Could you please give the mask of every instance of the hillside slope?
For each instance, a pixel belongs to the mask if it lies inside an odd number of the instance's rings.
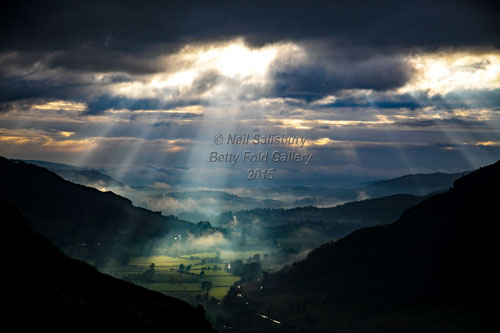
[[[72,183],[65,180],[51,171],[31,164],[10,161],[0,156],[0,199],[12,203],[23,215],[33,228],[54,243],[66,253],[80,257],[80,252],[91,246],[99,245],[99,251],[112,253],[118,247],[138,247],[143,246],[145,242],[160,238],[173,231],[181,233],[189,232],[195,235],[201,231],[194,224],[171,217],[165,217],[160,214],[141,208],[133,206],[130,200],[119,196],[111,192],[101,192],[96,189]],[[80,244],[88,245],[85,249]]]
[[[311,252],[306,259],[267,277],[261,285],[248,285],[243,288],[243,297],[234,297],[242,291],[233,292],[226,298],[225,303],[235,307],[242,302],[249,302],[249,309],[258,313],[265,313],[283,323],[274,328],[284,330],[291,327],[316,331],[357,332],[479,332],[486,331],[494,300],[492,294],[496,281],[494,270],[498,225],[500,218],[500,161],[493,165],[485,167],[455,181],[454,186],[449,192],[433,196],[406,211],[401,218],[392,224],[361,229],[338,241],[326,244]]]
[[[4,264],[10,271],[3,276],[7,281],[3,284],[9,288],[2,296],[3,304],[7,306],[4,310],[4,325],[10,324],[18,331],[23,331],[35,324],[39,331],[106,331],[115,332],[120,330],[146,332],[172,331],[215,332],[204,318],[202,309],[197,310],[183,301],[160,294],[98,272],[95,268],[80,261],[68,258],[47,240],[33,231],[17,210],[9,204],[0,200],[0,214],[5,233],[1,245],[9,253]]]

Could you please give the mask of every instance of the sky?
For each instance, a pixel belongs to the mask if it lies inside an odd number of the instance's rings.
[[[268,187],[300,185],[340,186],[412,173],[457,172],[484,166],[500,159],[500,44],[497,6],[485,1],[202,1],[50,1],[36,2],[16,1],[0,12],[0,155],[11,158],[32,159],[103,168],[117,178],[126,179],[131,175],[150,175],[157,184],[205,188],[257,186]],[[246,135],[307,137],[305,145],[227,145],[228,135]],[[308,166],[301,162],[242,162],[244,151],[312,155]],[[238,163],[210,162],[211,152],[241,154]],[[249,169],[274,170],[273,180],[248,181]],[[213,139],[219,133],[225,140],[219,146]]]

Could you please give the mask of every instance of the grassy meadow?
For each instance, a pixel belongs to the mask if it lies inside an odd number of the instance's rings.
[[[217,257],[215,252],[194,253],[177,257],[163,255],[143,256],[131,256],[126,266],[108,265],[100,269],[105,272],[121,279],[128,280],[143,287],[191,302],[197,301],[206,296],[207,290],[202,288],[202,283],[207,280],[213,284],[208,291],[208,296],[220,300],[226,295],[232,285],[240,278],[224,270],[231,261],[239,259],[245,262],[252,256],[258,253],[262,257],[266,254],[265,251],[220,251],[217,263],[209,261]],[[149,281],[142,281],[139,277],[148,269],[154,262],[154,275]],[[179,268],[181,263],[185,268],[182,272]],[[267,270],[272,267],[262,267]],[[214,265],[219,268],[214,270]],[[189,270],[185,269],[190,266]]]

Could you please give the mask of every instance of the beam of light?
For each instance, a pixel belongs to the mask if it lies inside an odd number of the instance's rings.
[[[245,102],[240,100],[240,96],[248,97],[249,92],[255,87],[260,89],[270,84],[269,72],[273,62],[284,57],[303,54],[303,50],[291,43],[283,43],[273,44],[258,48],[251,48],[240,39],[224,43],[220,43],[209,45],[188,45],[179,54],[189,65],[180,72],[169,75],[160,75],[156,77],[155,86],[181,84],[180,90],[187,88],[183,85],[191,85],[202,73],[213,72],[220,76],[210,88],[201,95],[207,100],[207,111],[197,124],[196,141],[203,143],[192,148],[184,164],[191,169],[184,173],[179,186],[189,186],[204,187],[210,183],[220,188],[233,187],[230,180],[240,176],[245,180],[244,168],[241,164],[231,167],[209,162],[209,155],[211,151],[224,152],[233,152],[238,149],[227,145],[216,146],[213,142],[214,135],[220,133],[225,136],[229,133],[234,133],[239,131],[246,118],[253,117],[245,113]],[[218,207],[213,207],[216,212]]]
[[[445,52],[419,54],[408,57],[408,64],[414,68],[415,72],[412,80],[398,90],[397,93],[405,93],[411,95],[422,107],[417,111],[424,114],[426,119],[445,119],[455,117],[459,119],[481,121],[483,125],[481,129],[470,129],[465,123],[461,126],[458,122],[453,129],[448,128],[441,122],[437,122],[433,127],[445,137],[450,146],[442,148],[448,150],[458,150],[464,160],[468,163],[471,168],[478,167],[485,158],[486,151],[479,151],[463,148],[465,144],[477,141],[477,133],[481,132],[485,134],[492,133],[493,129],[499,127],[493,110],[479,110],[468,100],[467,91],[492,91],[500,88],[500,53],[487,53],[457,52],[449,51]],[[427,99],[437,95],[442,102],[437,105]],[[464,106],[459,111],[447,105],[457,105],[457,101]],[[486,101],[481,101],[486,104],[496,101]],[[427,97],[421,97],[423,91]]]
[[[498,117],[493,110],[479,109],[469,100],[470,96],[465,93],[469,91],[491,91],[495,89],[500,89],[500,54],[496,53],[479,54],[459,52],[449,52],[447,53],[427,54],[410,57],[409,62],[416,70],[416,74],[413,80],[399,90],[398,93],[409,93],[420,105],[429,105],[429,101],[418,93],[424,91],[428,97],[439,96],[442,105],[435,105],[425,108],[421,108],[419,112],[424,113],[427,119],[443,119],[454,117],[465,120],[463,125],[458,123],[451,129],[446,127],[440,122],[436,122],[435,128],[445,137],[450,146],[442,148],[448,150],[457,150],[472,169],[481,166],[481,161],[494,159],[494,156],[484,156],[489,153],[485,150],[476,150],[467,148],[469,144],[478,141],[478,136],[484,137],[483,141],[488,142],[487,136],[495,132],[494,128],[498,128]],[[466,125],[467,120],[480,121],[482,125],[480,128],[470,128]],[[497,102],[484,99],[480,101],[486,105]],[[458,104],[464,105],[458,110],[450,106]]]
[[[459,125],[455,125],[458,127],[459,131],[455,129],[450,129],[437,121],[433,128],[446,138],[446,143],[450,145],[442,147],[443,150],[457,150],[459,153],[466,162],[469,168],[475,168],[481,166],[481,158],[477,156],[477,153],[472,150],[460,148],[458,150],[457,147],[461,147],[465,143],[470,142],[471,138],[469,134],[470,130]],[[440,115],[436,116],[436,112],[434,107],[429,107],[420,109],[419,112],[424,113],[428,119],[446,119]],[[411,94],[415,100],[421,104],[426,104],[428,101],[421,101],[421,96],[412,92]],[[453,114],[454,111],[448,111],[448,115],[450,112]],[[468,114],[471,111],[467,111]]]
[[[407,152],[408,151],[400,146],[393,149],[399,158],[399,160],[403,163],[405,170],[410,170],[414,167],[414,163],[412,163],[410,157]],[[391,142],[399,142],[395,136],[393,131],[389,128],[385,128],[382,132],[385,137],[388,138],[387,140]],[[367,94],[367,99],[372,107],[376,109],[375,104],[371,98],[370,94]],[[379,121],[385,122],[395,123],[387,119],[387,117],[382,115],[382,117],[379,117]]]

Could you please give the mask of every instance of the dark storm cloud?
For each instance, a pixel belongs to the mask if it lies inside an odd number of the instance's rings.
[[[494,109],[498,107],[498,102],[500,99],[500,89],[482,89],[466,90],[457,90],[441,95],[439,94],[431,96],[421,91],[410,94],[408,93],[397,94],[384,92],[374,92],[353,94],[349,91],[339,92],[336,98],[333,102],[321,105],[322,108],[344,108],[348,107],[365,108],[395,109],[404,108],[412,110],[425,107],[433,107],[439,109],[448,110],[468,108],[483,108]]]
[[[125,109],[133,111],[136,110],[158,110],[169,109],[177,107],[196,105],[203,104],[202,100],[195,99],[183,100],[175,100],[166,102],[153,98],[134,99],[120,96],[101,95],[96,98],[89,101],[88,104],[88,109],[86,113],[95,115],[101,113],[106,110],[111,109],[119,110],[120,109]]]
[[[22,78],[12,77],[5,77],[0,74],[0,103],[8,102],[18,100],[32,98],[45,98],[49,97],[54,98],[69,99],[81,97],[85,89],[88,85],[80,83],[52,82],[44,81],[23,80]]]
[[[398,109],[401,108],[414,109],[422,107],[424,103],[417,100],[414,96],[408,94],[392,95],[380,94],[377,96],[363,96],[359,97],[347,96],[341,96],[333,103],[323,105],[322,107],[335,107],[339,108],[354,107],[365,107],[389,109],[394,108]]]
[[[156,122],[150,125],[152,127],[169,127],[172,123],[168,121],[159,121],[157,122]]]
[[[5,32],[4,37],[9,47],[23,46],[33,48],[65,47],[84,42],[95,42],[105,47],[130,49],[134,42],[140,45],[162,42],[183,42],[187,39],[200,40],[218,39],[240,35],[253,37],[260,42],[293,38],[327,37],[336,35],[339,40],[367,43],[378,45],[463,45],[499,41],[493,29],[496,19],[495,8],[482,1],[290,1],[255,1],[249,2],[227,1],[140,1],[54,1],[34,2],[19,1],[3,11],[2,22],[12,29]],[[33,42],[30,47],[27,41]]]
[[[499,45],[499,37],[496,32],[498,13],[497,8],[480,1],[267,1],[238,2],[234,1],[209,2],[205,1],[88,1],[16,1],[3,8],[0,18],[2,35],[0,50],[23,50],[56,51],[67,50],[71,54],[78,57],[84,68],[113,68],[117,65],[110,59],[102,59],[98,50],[121,51],[133,54],[156,51],[160,53],[172,52],[187,42],[222,40],[242,36],[255,44],[284,40],[328,39],[344,45],[365,45],[376,49],[408,47],[481,46]],[[151,70],[150,66],[118,57],[117,62],[133,71],[142,70],[147,72]],[[76,66],[61,55],[53,64],[59,66],[63,65]],[[110,53],[101,53],[109,57]]]
[[[108,108],[155,109],[197,104],[201,103],[199,96],[225,78],[213,72],[202,73],[194,82],[190,90],[170,100],[167,105],[154,99],[133,99],[109,96],[98,90],[106,84],[130,80],[139,75],[179,69],[183,64],[164,64],[161,57],[178,51],[187,43],[223,41],[243,36],[249,44],[256,46],[279,41],[294,41],[306,45],[309,61],[303,65],[284,64],[271,68],[272,89],[266,92],[267,96],[297,97],[310,102],[343,89],[369,89],[381,91],[401,87],[413,74],[400,55],[416,51],[458,47],[493,48],[500,46],[499,36],[496,32],[498,12],[496,7],[480,1],[257,1],[248,2],[228,1],[88,1],[11,1],[0,13],[0,52],[15,53],[8,62],[0,62],[0,102],[7,103],[18,100],[40,98],[68,99],[87,102],[90,114],[96,114]],[[109,77],[107,82],[68,81],[55,76],[54,80],[27,78],[23,74],[41,67],[77,77],[82,74],[120,72],[122,76]],[[371,106],[415,108],[436,101],[403,96],[398,98],[372,102]],[[456,105],[465,102],[451,96],[438,102],[444,105]],[[341,99],[332,106],[346,106],[360,104],[357,100]],[[252,99],[262,93],[246,86]],[[11,71],[19,68],[19,74]],[[9,109],[5,103],[1,108]]]
[[[397,126],[402,126],[416,128],[424,128],[436,126],[442,127],[446,127],[450,126],[455,127],[459,127],[463,129],[484,128],[488,127],[485,122],[474,120],[467,120],[455,118],[449,118],[447,119],[443,119],[435,120],[431,119],[419,120],[403,121],[399,121],[394,124]]]
[[[9,111],[14,109],[18,110],[29,109],[31,105],[44,101],[57,100],[57,99],[70,100],[78,102],[85,102],[88,98],[88,96],[99,90],[102,84],[93,84],[82,82],[71,82],[48,80],[27,80],[20,77],[6,77],[0,74],[0,113]]]
[[[158,57],[157,51],[144,51],[138,54],[133,51],[129,53],[103,48],[93,45],[85,45],[58,52],[48,58],[45,64],[48,68],[62,68],[68,70],[84,72],[126,72],[132,74],[147,74],[156,72],[165,69]]]
[[[412,71],[401,57],[395,56],[378,56],[366,51],[360,53],[364,56],[351,57],[342,53],[322,49],[321,53],[310,55],[310,65],[286,66],[274,68],[274,93],[279,96],[302,98],[309,101],[322,97],[340,90],[349,89],[361,89],[384,90],[397,88],[405,84],[412,75]],[[319,52],[313,48],[313,52]]]

